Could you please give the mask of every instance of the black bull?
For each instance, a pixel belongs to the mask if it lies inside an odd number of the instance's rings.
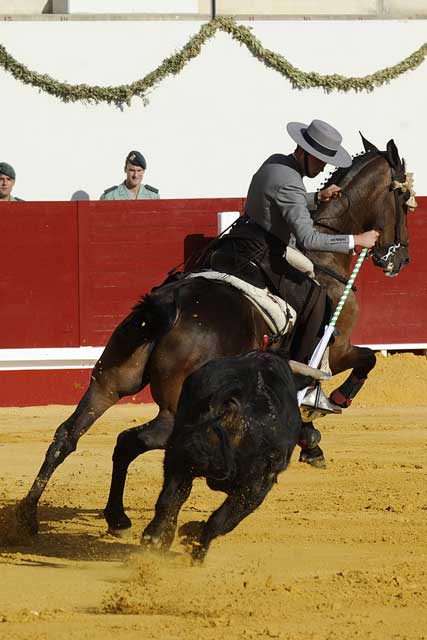
[[[179,530],[192,543],[192,558],[197,561],[203,560],[213,539],[232,530],[261,504],[277,479],[277,475],[287,467],[300,433],[301,419],[297,399],[297,390],[312,382],[312,375],[321,380],[321,372],[287,360],[282,353],[254,351],[242,356],[219,358],[209,362],[193,373],[185,380],[178,404],[174,428],[166,449],[164,464],[164,484],[156,505],[154,518],[145,529],[142,539],[143,546],[168,550],[174,539],[179,511],[189,495],[194,477],[205,477],[209,488],[227,493],[226,501],[204,522],[190,522]]]

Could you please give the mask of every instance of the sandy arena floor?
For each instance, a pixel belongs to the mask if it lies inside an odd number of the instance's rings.
[[[0,543],[0,640],[46,639],[143,640],[264,638],[295,639],[427,639],[427,357],[407,354],[378,358],[378,365],[367,386],[344,416],[319,420],[328,468],[322,472],[298,463],[296,451],[290,469],[284,473],[262,506],[233,532],[214,542],[203,568],[191,566],[178,540],[169,556],[163,558],[141,553],[138,542],[141,531],[151,518],[162,477],[162,452],[153,452],[137,460],[131,468],[126,495],[127,512],[135,523],[128,540],[117,540],[107,535],[101,512],[108,493],[113,445],[119,431],[144,421],[155,412],[154,406],[118,406],[97,422],[51,480],[40,505],[41,533],[32,543],[13,547]],[[0,505],[4,511],[24,496],[37,472],[55,428],[70,413],[71,407],[52,406],[0,410]],[[179,522],[203,518],[223,500],[223,495],[210,492],[202,481],[197,481]]]

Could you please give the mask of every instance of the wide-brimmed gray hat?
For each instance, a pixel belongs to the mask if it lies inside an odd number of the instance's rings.
[[[308,125],[298,122],[291,122],[287,124],[287,130],[289,134],[296,143],[306,151],[317,158],[336,167],[349,167],[352,163],[352,159],[349,153],[341,146],[342,138],[341,134],[333,127],[327,123],[321,120],[315,119]]]

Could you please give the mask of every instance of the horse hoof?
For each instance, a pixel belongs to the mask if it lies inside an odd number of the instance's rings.
[[[327,465],[324,457],[323,452],[320,447],[316,447],[313,449],[306,449],[301,450],[299,458],[299,462],[302,462],[308,464],[314,468],[321,469],[326,469]]]
[[[24,500],[20,502],[16,508],[15,515],[17,526],[22,533],[31,537],[33,537],[37,535],[39,531],[39,524],[37,518],[37,506]]]
[[[117,537],[122,537],[121,532],[128,530],[132,527],[132,521],[128,518],[124,512],[114,514],[105,509],[103,514],[108,526],[108,532]]]
[[[116,538],[122,539],[126,539],[130,537],[131,529],[132,528],[120,529],[116,529],[112,527],[108,527],[107,531],[108,533]]]

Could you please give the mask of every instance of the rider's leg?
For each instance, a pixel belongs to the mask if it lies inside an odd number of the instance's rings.
[[[321,336],[325,321],[325,313],[327,296],[325,290],[313,282],[309,297],[297,321],[291,344],[291,357],[299,362],[308,363]]]

